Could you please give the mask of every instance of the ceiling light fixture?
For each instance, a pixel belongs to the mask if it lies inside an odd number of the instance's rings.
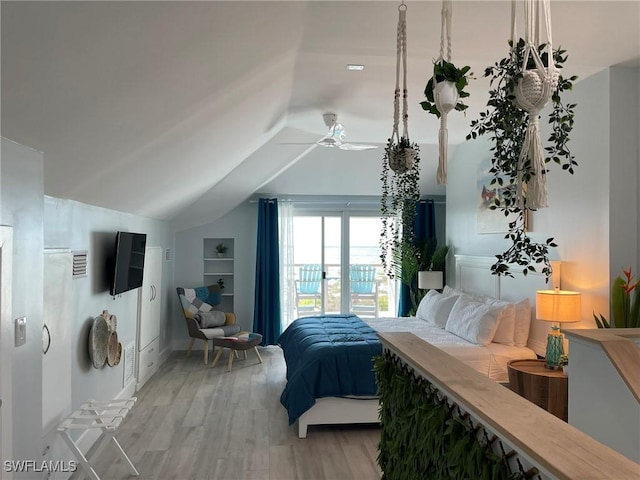
[[[350,71],[360,71],[364,70],[364,65],[358,64],[347,64],[346,69]]]

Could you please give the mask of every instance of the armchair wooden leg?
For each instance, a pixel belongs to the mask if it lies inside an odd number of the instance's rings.
[[[208,363],[209,344],[209,340],[205,340],[204,360],[204,364],[207,365]]]
[[[211,368],[214,368],[221,356],[223,352],[224,348],[220,347],[217,352],[212,363]]]
[[[195,338],[191,337],[190,342],[186,356],[187,358],[190,354],[195,341]]]
[[[261,357],[257,348],[258,347],[254,347],[254,351],[260,363],[263,363],[262,357]]]
[[[233,359],[235,355],[234,354],[235,350],[231,349],[229,349],[228,368],[228,372],[230,372],[232,368]]]

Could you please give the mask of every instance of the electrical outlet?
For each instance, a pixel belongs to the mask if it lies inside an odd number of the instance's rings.
[[[15,347],[20,346],[26,344],[26,316],[15,318]]]

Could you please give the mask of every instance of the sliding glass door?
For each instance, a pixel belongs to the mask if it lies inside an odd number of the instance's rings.
[[[338,213],[294,215],[293,222],[295,289],[294,304],[295,308],[294,317],[310,315],[345,313],[354,313],[364,317],[391,316],[395,302],[392,286],[382,269],[378,244],[381,222],[378,216],[345,212]]]
[[[314,315],[340,312],[341,298],[340,280],[341,276],[341,218],[337,216],[321,216],[294,216],[293,222],[295,287],[296,288],[294,304],[297,316]]]
[[[381,219],[376,216],[362,216],[350,215],[345,219],[348,223],[348,276],[347,280],[348,292],[346,311],[363,316],[375,317],[384,316],[392,316],[389,312],[390,299],[392,292],[389,281],[382,268],[380,257],[379,239],[381,230]]]

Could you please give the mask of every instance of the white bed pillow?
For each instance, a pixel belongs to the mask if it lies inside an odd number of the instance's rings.
[[[484,346],[490,344],[495,335],[498,325],[498,318],[503,307],[502,306],[490,305],[474,300],[466,296],[460,296],[457,299],[451,311],[445,327],[446,330],[472,343]]]
[[[503,307],[498,317],[498,326],[493,339],[492,342],[511,346],[515,346],[515,333],[516,305],[510,302],[486,296],[481,296],[475,300],[490,305]]]
[[[421,319],[428,323],[441,328],[445,328],[449,315],[453,306],[458,298],[457,296],[445,296],[432,289],[424,296],[419,305],[415,316]]]
[[[505,307],[500,314],[498,320],[498,326],[492,342],[511,346],[515,346],[515,325],[516,309],[515,304],[507,301],[480,294],[467,293],[445,285],[443,291],[443,295],[463,295],[476,301],[490,305],[497,305]]]
[[[530,329],[531,317],[531,307],[529,299],[525,298],[515,304],[515,318],[514,341],[514,345],[517,347],[523,347],[527,346]]]
[[[453,296],[470,295],[466,293],[454,288],[447,285],[445,285],[442,292],[442,295],[447,296]]]

